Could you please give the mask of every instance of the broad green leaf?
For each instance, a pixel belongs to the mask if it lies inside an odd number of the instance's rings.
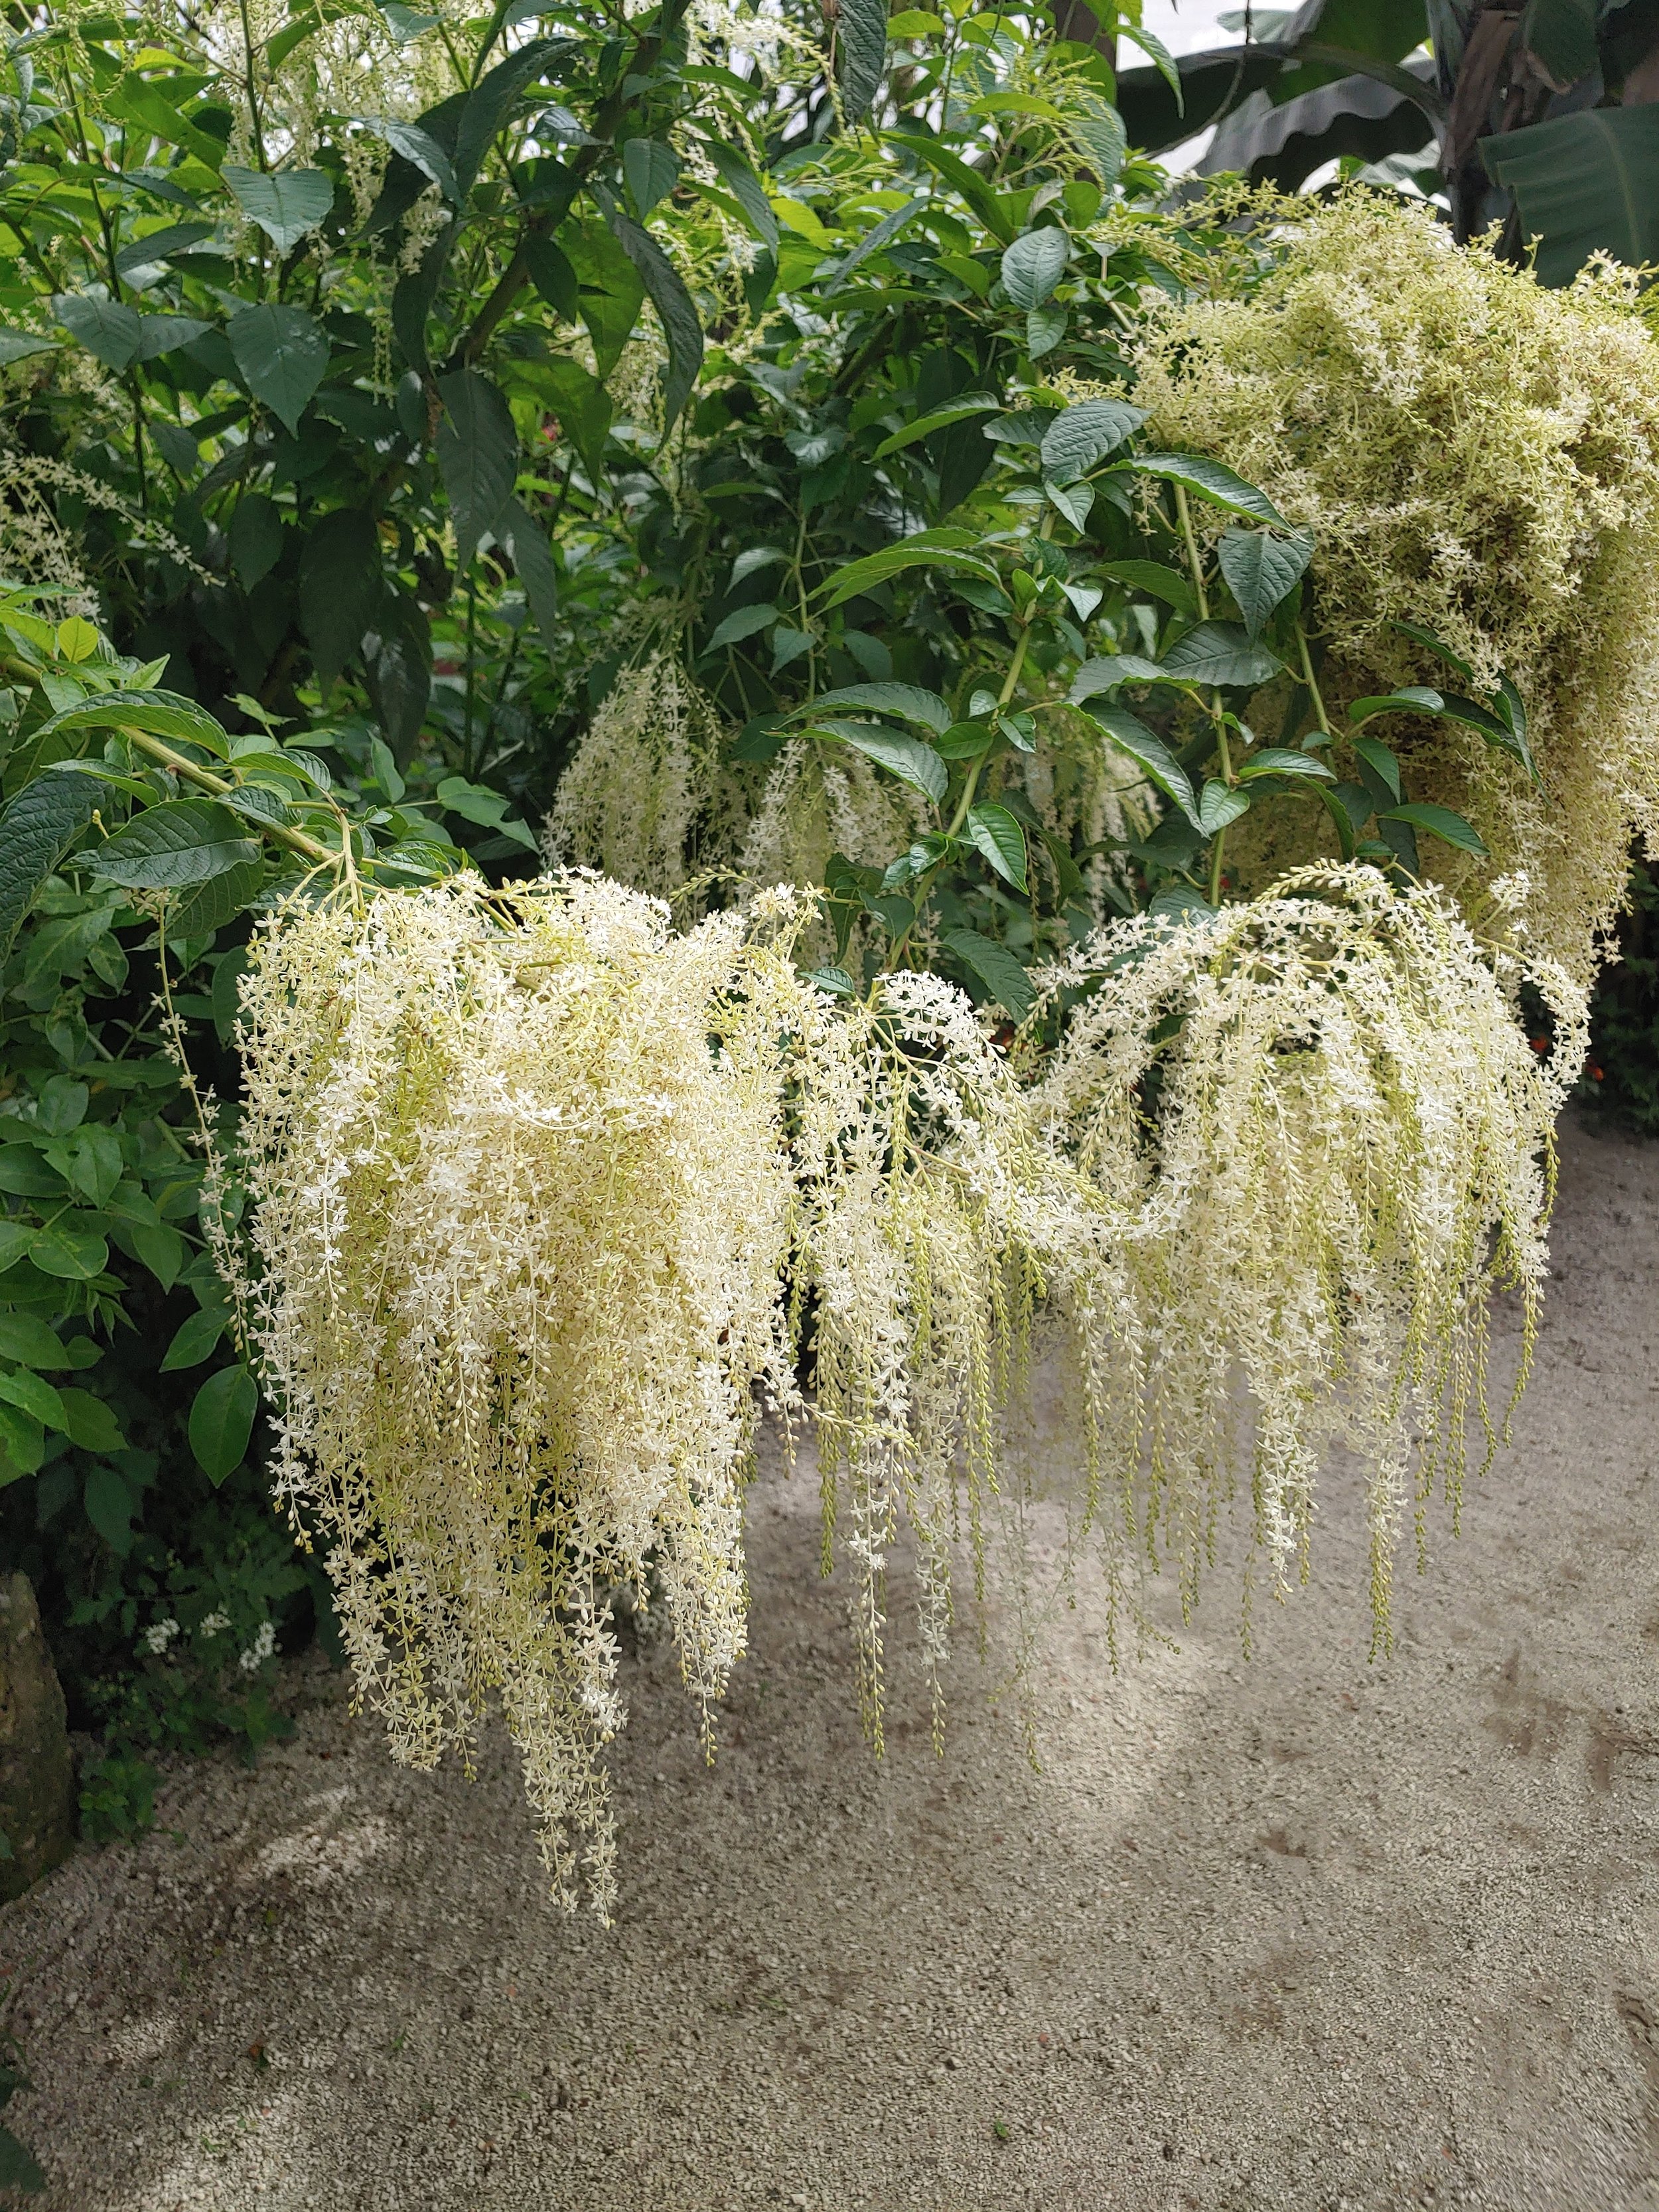
[[[1279,748],[1266,748],[1250,755],[1238,772],[1241,781],[1273,775],[1308,777],[1334,782],[1336,779],[1331,770],[1312,753]]]
[[[469,566],[483,538],[495,531],[513,495],[519,458],[517,434],[508,404],[497,386],[477,371],[467,368],[440,379],[438,386],[446,410],[436,436],[439,466],[450,503],[456,536],[458,567]]]
[[[1177,484],[1227,511],[1241,514],[1254,520],[1289,528],[1265,494],[1248,483],[1226,465],[1200,455],[1164,453],[1136,453],[1115,465],[1121,470],[1152,476]]]
[[[1401,774],[1399,761],[1389,747],[1379,741],[1359,735],[1352,738],[1351,742],[1369,781],[1375,778],[1380,793],[1385,793],[1397,803],[1402,796]]]
[[[1066,484],[1045,479],[1044,492],[1050,503],[1079,532],[1084,531],[1093,507],[1096,495],[1093,486],[1085,482]]]
[[[1474,672],[1471,664],[1444,640],[1425,626],[1409,622],[1395,620],[1389,627],[1422,644],[1457,671],[1468,682],[1474,682]]]
[[[118,1469],[100,1462],[88,1471],[82,1498],[87,1515],[93,1526],[118,1554],[124,1557],[131,1549],[133,1540],[132,1522],[137,1504],[131,1489]]]
[[[0,326],[0,367],[9,366],[16,362],[42,352],[57,349],[57,342],[36,335],[31,332]]]
[[[185,1250],[179,1232],[166,1224],[135,1225],[130,1232],[138,1258],[166,1290],[172,1290],[185,1264]]]
[[[434,184],[452,206],[459,205],[462,196],[453,169],[444,149],[430,134],[416,124],[381,118],[374,126],[394,150]]]
[[[987,988],[1017,1022],[1023,1021],[1035,1003],[1036,994],[1027,970],[1006,946],[975,930],[960,928],[946,932],[942,941]]]
[[[1027,311],[1040,308],[1048,301],[1064,273],[1070,254],[1070,240],[1062,229],[1045,228],[1024,233],[1006,246],[1001,257],[1000,273],[1005,291],[1012,306]]]
[[[1073,138],[1094,167],[1101,185],[1109,189],[1117,181],[1127,151],[1127,135],[1123,123],[1115,109],[1103,99],[1080,86],[1066,88],[1063,103],[1066,121]]]
[[[102,1273],[108,1261],[108,1247],[101,1234],[78,1225],[73,1213],[65,1213],[35,1232],[28,1254],[33,1265],[42,1273],[61,1280],[86,1280]]]
[[[18,930],[40,884],[52,873],[76,840],[86,828],[103,794],[100,784],[90,775],[70,771],[38,778],[22,787],[0,813],[0,962],[9,955]]]
[[[64,1431],[67,1426],[64,1402],[58,1390],[25,1367],[10,1373],[0,1371],[0,1400],[12,1406],[49,1429]]]
[[[126,1442],[113,1412],[104,1400],[86,1390],[66,1387],[61,1393],[64,1426],[74,1443],[84,1449],[106,1455],[123,1449]]]
[[[622,149],[623,172],[639,221],[645,222],[655,207],[673,191],[680,177],[682,164],[671,145],[648,137],[635,137],[626,139]]]
[[[246,1453],[258,1404],[258,1390],[247,1367],[239,1364],[216,1370],[199,1389],[193,1401],[188,1422],[189,1442],[196,1461],[216,1487],[240,1464]]]
[[[996,572],[988,562],[966,550],[980,544],[979,533],[959,527],[949,526],[918,532],[841,568],[817,590],[830,593],[826,605],[831,609],[879,582],[915,565],[940,565],[996,582]]]
[[[1242,614],[1249,637],[1257,638],[1273,613],[1301,578],[1311,560],[1315,541],[1310,532],[1297,532],[1286,539],[1266,530],[1243,531],[1231,527],[1223,533],[1218,548],[1219,566]]]
[[[36,1225],[31,1222],[0,1218],[0,1271],[10,1268],[28,1253],[38,1234]]]
[[[780,240],[777,217],[759,177],[738,147],[707,137],[702,146],[720,176],[758,238],[770,249],[775,250]]]
[[[1137,655],[1110,655],[1091,659],[1081,665],[1074,678],[1068,696],[1070,703],[1081,704],[1093,696],[1118,688],[1125,683],[1153,683],[1165,681],[1165,672],[1160,665]]]
[[[410,44],[439,25],[443,19],[440,15],[419,12],[402,3],[402,0],[379,0],[380,10],[394,39],[399,46]]]
[[[884,141],[906,149],[960,193],[995,238],[1006,246],[1014,238],[1014,227],[1008,210],[988,178],[935,140],[908,131],[896,131],[884,133]]]
[[[272,500],[259,492],[246,492],[238,502],[227,534],[231,562],[243,589],[251,590],[276,566],[283,548],[283,528],[281,512]]]
[[[1122,35],[1141,48],[1157,69],[1168,86],[1179,110],[1184,112],[1184,94],[1179,66],[1170,52],[1157,35],[1126,14],[1119,17],[1119,27]]]
[[[1401,823],[1415,830],[1425,830],[1453,846],[1479,857],[1486,857],[1488,849],[1476,830],[1462,815],[1434,803],[1420,801],[1403,803],[1378,816],[1379,821]]]
[[[1040,455],[1044,475],[1066,484],[1087,474],[1145,422],[1145,411],[1119,400],[1104,398],[1085,401],[1067,408],[1050,423],[1042,436]]]
[[[267,173],[226,163],[220,173],[246,216],[264,231],[281,255],[289,253],[326,218],[333,202],[333,182],[323,171],[308,169]]]
[[[1196,618],[1197,601],[1192,584],[1186,576],[1164,564],[1146,560],[1127,559],[1101,563],[1101,574],[1138,592],[1160,599],[1179,612]]]
[[[300,622],[313,653],[317,680],[325,699],[344,667],[357,655],[365,633],[378,622],[384,588],[379,536],[374,519],[364,505],[332,509],[312,527],[303,544],[299,568]]]
[[[302,307],[261,303],[243,309],[231,318],[225,331],[237,368],[251,392],[280,419],[291,435],[297,435],[300,417],[317,389],[328,366],[329,345],[321,325]]]
[[[839,0],[836,22],[836,63],[844,106],[850,121],[860,122],[869,112],[883,77],[887,40],[887,0]]]
[[[53,1370],[67,1367],[73,1364],[56,1331],[39,1318],[19,1312],[0,1310],[0,1356],[20,1364],[37,1369]]]
[[[58,295],[52,302],[55,314],[76,343],[116,372],[125,370],[137,356],[143,332],[139,312],[127,305],[88,295]]]
[[[1460,695],[1443,693],[1431,688],[1412,686],[1390,694],[1367,697],[1355,702],[1349,709],[1351,719],[1359,724],[1384,714],[1401,712],[1452,720],[1477,731],[1487,743],[1520,760],[1537,781],[1541,780],[1527,738],[1525,713],[1511,685],[1498,695],[1508,712],[1501,714]]]
[[[666,339],[668,362],[664,380],[665,432],[677,420],[695,385],[704,354],[704,335],[693,301],[679,273],[648,233],[614,206],[607,211],[612,232],[636,270],[654,308]]]
[[[978,413],[998,411],[1002,404],[999,399],[983,393],[971,393],[916,418],[885,439],[876,449],[873,458],[878,459]]]
[[[574,324],[580,312],[578,278],[572,263],[561,246],[551,239],[538,234],[525,240],[521,248],[532,282],[538,294],[562,320]]]
[[[951,726],[953,718],[948,705],[939,695],[911,684],[888,682],[860,684],[835,690],[792,710],[792,720],[816,714],[834,708],[854,707],[889,714],[942,732]]]
[[[970,808],[965,823],[972,842],[994,869],[1021,893],[1027,891],[1027,856],[1024,829],[1017,817],[1006,808],[994,802],[981,802]]]
[[[510,501],[501,520],[501,532],[526,597],[526,606],[550,652],[558,647],[557,607],[558,602],[557,574],[545,530],[532,518],[518,500]]]
[[[561,56],[574,51],[569,41],[537,38],[489,70],[465,98],[457,129],[453,165],[461,194],[470,194],[489,151],[520,92]]]
[[[1195,827],[1199,826],[1194,794],[1188,775],[1159,737],[1127,709],[1109,707],[1091,707],[1090,713],[1115,745],[1139,764],[1155,787],[1176,805]]]
[[[0,1402],[0,1452],[5,1464],[0,1467],[0,1485],[38,1471],[45,1454],[45,1431],[40,1423],[10,1406]]]
[[[184,740],[222,760],[228,753],[228,739],[215,719],[194,701],[168,691],[116,690],[79,701],[53,716],[34,733],[37,738],[72,730],[125,727],[166,738]],[[82,772],[91,775],[101,772],[88,763]]]
[[[998,732],[994,724],[985,720],[970,720],[953,724],[933,741],[943,758],[951,761],[975,758],[987,751],[995,741]]]
[[[1185,634],[1164,656],[1162,670],[1172,680],[1209,686],[1259,686],[1281,672],[1283,665],[1277,655],[1237,625],[1210,621]]]
[[[775,605],[767,601],[738,608],[722,619],[701,650],[707,654],[757,634],[777,622],[780,614]]]
[[[145,362],[192,343],[209,331],[212,326],[201,319],[185,316],[143,313],[140,318],[140,336],[136,355],[137,362]]]
[[[133,240],[118,252],[114,265],[118,276],[136,288],[145,287],[158,276],[166,262],[175,253],[187,253],[213,236],[214,226],[204,222],[186,222],[166,226]]]
[[[250,839],[237,815],[216,799],[196,798],[163,802],[140,813],[87,857],[86,865],[93,872],[127,888],[156,890],[194,886],[240,864],[261,859],[262,848],[258,839]]]
[[[1546,284],[1567,284],[1598,249],[1634,268],[1659,259],[1659,106],[1643,105],[1592,107],[1478,141],[1479,150],[1493,180],[1514,191],[1524,236],[1537,242],[1536,273]]]
[[[1249,793],[1212,779],[1206,781],[1198,799],[1196,823],[1206,836],[1213,836],[1248,811],[1251,802]]]
[[[266,872],[262,860],[240,862],[175,901],[169,910],[169,930],[179,939],[208,934],[225,926],[259,896],[264,886]],[[145,1261],[158,1275],[163,1273],[145,1253]]]
[[[1064,338],[1068,325],[1067,311],[1063,306],[1051,302],[1027,311],[1025,320],[1026,351],[1033,361],[1054,349]]]
[[[204,1308],[188,1317],[177,1330],[161,1361],[159,1371],[165,1373],[185,1370],[203,1364],[215,1350],[229,1323],[228,1310],[222,1307]]]
[[[562,432],[574,447],[592,479],[597,483],[603,474],[605,447],[613,417],[612,405],[601,381],[573,359],[566,358],[536,364],[538,383],[544,385],[559,418]]]
[[[950,774],[944,760],[931,746],[912,737],[877,726],[836,720],[813,726],[854,747],[921,792],[936,805],[944,800]]]
[[[838,284],[845,281],[867,258],[884,250],[927,207],[927,198],[919,195],[905,206],[886,215],[867,232],[837,265],[832,280]]]

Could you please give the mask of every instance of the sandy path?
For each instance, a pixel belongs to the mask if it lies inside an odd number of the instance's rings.
[[[1022,2206],[1329,2212],[1425,2202],[1553,2212],[1659,2206],[1659,1590],[1655,1588],[1659,1448],[1659,1151],[1569,1132],[1552,1299],[1517,1442],[1423,1578],[1402,1577],[1396,1657],[1369,1666],[1355,1513],[1331,1486],[1316,1583],[1241,1662],[1230,1600],[1219,1591],[1182,1645],[1113,1680],[1087,1605],[1062,1625],[1043,1697],[1043,1771],[1025,1764],[1013,1717],[975,1702],[976,1661],[960,1664],[947,1759],[933,1759],[914,1677],[901,1676],[886,1768],[873,1771],[853,1725],[839,1595],[817,1583],[811,1480],[768,1482],[755,1519],[753,1640],[713,1775],[702,1770],[667,1655],[644,1658],[617,1765],[624,1840],[623,1914],[613,1933],[547,1905],[509,1756],[493,1745],[477,1783],[401,1774],[322,1679],[296,1738],[249,1773],[228,1761],[181,1771],[142,1848],[84,1852],[0,1924],[36,2089],[8,2113],[54,2173],[46,2212],[656,2212],[779,2203],[823,2212],[995,2212]]]

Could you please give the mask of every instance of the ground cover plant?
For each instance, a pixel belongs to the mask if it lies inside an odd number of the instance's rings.
[[[830,21],[732,7],[429,13],[364,5],[18,18],[0,206],[0,556],[8,569],[0,912],[7,942],[0,1407],[6,1540],[40,1585],[79,1716],[108,1732],[85,1811],[105,1833],[143,1820],[149,1748],[270,1731],[275,1650],[324,1622],[406,1758],[429,1763],[501,1697],[562,1894],[614,1893],[600,1751],[620,1723],[615,1604],[665,1613],[705,1716],[743,1646],[742,1492],[758,1407],[817,1425],[827,1553],[848,1559],[862,1714],[880,1741],[890,1557],[903,1543],[934,1674],[968,1592],[1002,1569],[1030,1644],[1068,1575],[1103,1571],[1129,1650],[1147,1566],[1195,1595],[1218,1516],[1237,1496],[1253,1528],[1252,1599],[1311,1570],[1315,1478],[1338,1441],[1366,1470],[1379,1643],[1396,1547],[1503,1432],[1485,1391],[1486,1301],[1517,1284],[1528,1330],[1543,1271],[1554,1111],[1576,1079],[1624,851],[1654,810],[1656,364],[1632,282],[1601,265],[1554,293],[1387,195],[1292,203],[1233,187],[1181,208],[1125,143],[1108,52],[1044,17],[845,7]],[[1023,1571],[1024,1481],[1001,1419],[1033,1357],[1051,1346],[1074,1376],[1079,1468],[1058,1589]]]

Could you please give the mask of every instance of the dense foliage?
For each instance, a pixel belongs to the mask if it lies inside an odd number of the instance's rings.
[[[1412,1482],[1456,1481],[1491,1283],[1539,1277],[1552,1107],[1573,1076],[1607,886],[1562,872],[1583,793],[1544,743],[1621,670],[1646,698],[1656,659],[1650,341],[1611,279],[1547,305],[1528,276],[1443,252],[1419,214],[1352,196],[1314,225],[1237,191],[1171,212],[1158,172],[1127,152],[1107,53],[1045,19],[852,5],[811,21],[714,3],[492,13],[250,3],[184,15],[64,13],[13,31],[0,197],[0,562],[8,572],[0,924],[7,945],[0,1410],[6,1540],[40,1585],[79,1716],[110,1730],[88,1818],[109,1831],[143,1816],[145,1747],[270,1731],[272,1653],[330,1612],[323,1539],[361,1677],[422,1757],[506,1684],[550,1832],[603,1826],[583,1761],[613,1724],[610,1589],[666,1575],[694,1684],[714,1691],[740,1640],[735,1510],[754,1376],[788,1399],[781,1314],[824,1415],[827,1517],[855,1557],[866,1720],[879,1730],[884,1560],[902,1522],[917,1536],[929,1649],[942,1650],[958,1512],[975,1544],[1007,1501],[997,1419],[1043,1296],[1076,1325],[1089,1431],[1078,1526],[1109,1534],[1109,1572],[1150,1546],[1194,1579],[1210,1516],[1239,1479],[1276,1586],[1308,1547],[1313,1468],[1334,1435],[1371,1443],[1377,1604]],[[1370,347],[1322,357],[1334,397],[1379,407],[1437,335],[1437,265],[1533,345],[1558,474],[1501,503],[1490,441],[1434,459],[1462,497],[1460,556],[1583,605],[1540,645],[1423,559],[1376,548],[1260,444],[1235,452],[1182,407],[1188,326],[1241,344],[1321,252],[1352,291],[1380,252],[1413,275]],[[635,1372],[701,1376],[660,1407],[662,1464],[632,1492],[616,1392],[565,1406],[513,1312],[532,1229],[539,1288],[580,1330],[620,1297]],[[805,885],[766,968],[781,1059],[724,1125],[684,1045],[730,1030],[760,887]],[[637,1139],[664,1102],[745,1159],[757,1225],[743,1279],[693,1291],[723,1194],[665,1182]],[[629,1199],[593,1221],[555,1206],[575,1094]],[[386,1274],[386,1188],[417,1168],[454,1298],[441,1324],[422,1246]],[[550,853],[672,900],[688,935],[619,893],[484,895],[535,862]],[[267,1507],[261,1383],[274,1389],[284,1500],[319,1546],[297,1553]],[[1594,794],[1596,867],[1641,811],[1630,779]],[[560,990],[581,994],[616,1097],[592,1097]],[[232,1036],[246,987],[258,1092],[244,1132]],[[1513,1020],[1523,983],[1556,1010],[1547,1066]],[[620,978],[639,971],[674,1012],[643,1027]],[[523,1144],[528,1183],[491,1183],[484,1148]],[[374,1366],[394,1316],[410,1349],[401,1382]],[[1376,691],[1333,678],[1389,639]],[[1271,1223],[1273,1269],[1219,1229]],[[1262,851],[1327,861],[1275,888]],[[434,1411],[465,1370],[478,1421]],[[1236,1365],[1251,1383],[1251,1419],[1222,1412]],[[1528,910],[1527,869],[1551,884],[1547,927]],[[538,932],[552,945],[542,983],[519,975]],[[1610,424],[1601,355],[1632,387]],[[1435,1043],[1455,1000],[1461,1052]]]

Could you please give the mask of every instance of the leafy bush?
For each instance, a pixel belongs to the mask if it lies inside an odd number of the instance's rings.
[[[1538,1281],[1554,1103],[1576,1071],[1609,836],[1622,851],[1648,786],[1579,772],[1632,756],[1609,666],[1646,698],[1655,659],[1647,404],[1608,413],[1607,363],[1652,389],[1650,342],[1610,281],[1565,301],[1358,193],[1304,227],[1233,194],[1172,213],[1156,170],[1127,154],[1104,53],[1028,17],[842,6],[830,21],[674,0],[631,17],[425,15],[350,1],[278,22],[243,9],[47,20],[14,40],[0,287],[5,751],[0,860],[8,1079],[0,1157],[0,1520],[44,1587],[79,1710],[107,1731],[86,1816],[103,1833],[142,1820],[147,1749],[271,1731],[270,1658],[340,1591],[352,1658],[407,1757],[427,1759],[503,1691],[562,1887],[581,1832],[602,1904],[611,1873],[595,1751],[616,1723],[612,1599],[664,1593],[700,1698],[714,1694],[742,1638],[738,1498],[756,1379],[787,1403],[798,1346],[823,1424],[827,1539],[853,1558],[865,1720],[879,1736],[887,1552],[908,1522],[930,1656],[945,1650],[958,1526],[982,1564],[1022,1496],[999,1426],[1039,1320],[1063,1322],[1080,1372],[1085,1467],[1074,1521],[1130,1609],[1130,1559],[1168,1559],[1189,1596],[1220,1498],[1248,1488],[1270,1583],[1305,1565],[1316,1462],[1335,1434],[1368,1444],[1378,1618],[1412,1484],[1456,1486],[1493,1268]],[[1316,255],[1344,298],[1397,265],[1389,345],[1419,355],[1472,290],[1572,417],[1507,507],[1517,438],[1461,452],[1460,558],[1510,586],[1517,514],[1559,552],[1546,641],[1425,562],[1368,563],[1338,499],[1299,505],[1305,424],[1234,453],[1194,398],[1212,361],[1262,356],[1262,317]],[[1340,406],[1388,396],[1360,349],[1323,347],[1316,301],[1297,337]],[[1413,631],[1372,696],[1333,684],[1395,619]],[[510,887],[550,851],[635,886]],[[1275,888],[1252,863],[1324,839],[1332,865]],[[1539,1062],[1513,1019],[1527,988],[1553,1006],[1558,1046]],[[579,1318],[594,1377],[549,1375],[548,1347]],[[270,1443],[278,1502],[331,1556],[295,1557],[266,1501]],[[1246,1220],[1283,1232],[1273,1269],[1228,1241]],[[232,1034],[246,994],[254,1085],[244,1115]],[[1443,1054],[1435,1022],[1455,1001],[1468,1035]]]

